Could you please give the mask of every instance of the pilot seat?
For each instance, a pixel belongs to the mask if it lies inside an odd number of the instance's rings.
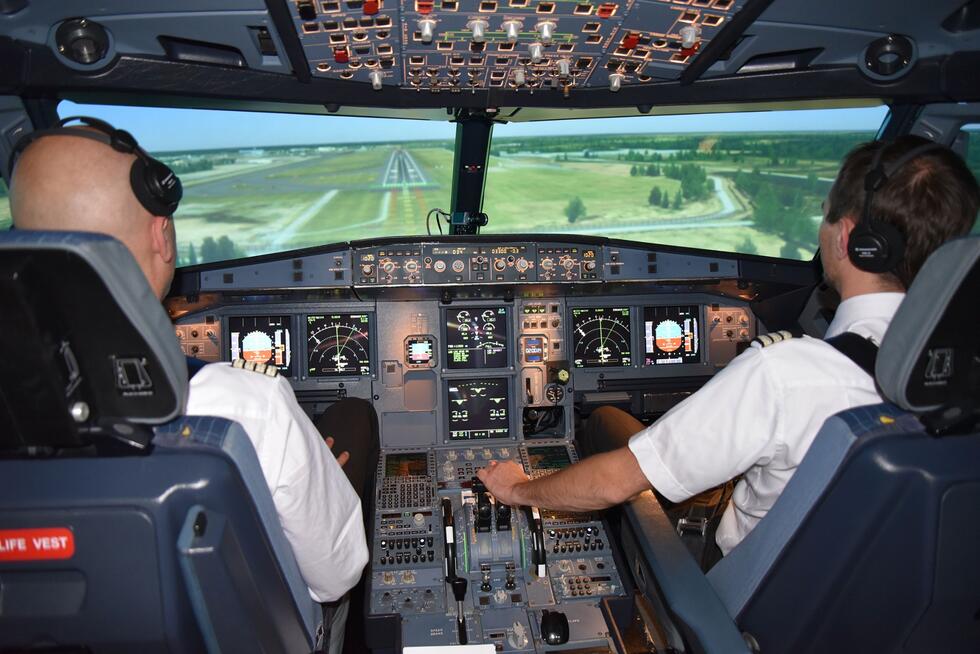
[[[93,652],[309,652],[317,648],[323,612],[310,596],[281,527],[251,442],[238,424],[223,419],[182,416],[188,391],[188,367],[170,321],[126,247],[110,237],[93,234],[11,231],[0,236],[0,331],[3,335],[0,374],[0,651],[36,648]]]

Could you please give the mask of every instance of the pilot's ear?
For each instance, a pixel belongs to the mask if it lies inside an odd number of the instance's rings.
[[[158,254],[164,262],[169,264],[175,260],[176,256],[176,250],[175,235],[170,234],[174,227],[172,217],[167,217],[153,216],[151,219],[151,236],[154,253]]]
[[[850,236],[856,225],[855,219],[849,215],[843,215],[838,222],[838,229],[834,243],[835,253],[840,259],[848,258],[848,247]]]

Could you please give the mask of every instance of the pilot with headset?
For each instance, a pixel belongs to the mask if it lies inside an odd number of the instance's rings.
[[[368,558],[361,501],[341,467],[348,457],[347,451],[335,458],[313,423],[301,409],[288,382],[272,369],[237,369],[226,362],[190,368],[191,376],[186,414],[223,417],[240,423],[252,441],[282,526],[312,597],[322,603],[336,602],[357,583]],[[164,299],[175,272],[176,242],[173,215],[183,194],[180,181],[166,165],[148,155],[130,134],[97,119],[83,117],[60,120],[54,128],[32,132],[19,141],[10,155],[10,204],[16,229],[93,231],[113,235],[129,248],[158,298]],[[377,440],[377,422],[370,404],[360,400],[346,400],[332,406],[318,422],[359,440],[358,457],[370,449],[371,439]],[[329,651],[340,652],[348,603],[340,602],[331,611]],[[76,119],[85,126],[65,126]]]
[[[770,335],[746,350],[699,390],[648,427],[618,409],[604,406],[591,414],[583,447],[598,453],[554,475],[530,481],[516,463],[492,464],[478,474],[499,502],[580,511],[610,507],[652,487],[672,502],[680,502],[743,474],[719,523],[715,541],[725,555],[747,535],[775,503],[827,417],[849,408],[881,402],[872,374],[876,350],[910,283],[931,252],[949,239],[967,234],[976,220],[980,195],[976,180],[960,158],[949,149],[919,137],[906,136],[894,142],[868,142],[849,153],[829,193],[819,233],[820,255],[826,279],[842,299],[824,341],[810,337],[792,338],[790,334]]]

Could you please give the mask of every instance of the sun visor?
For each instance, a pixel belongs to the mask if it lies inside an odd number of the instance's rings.
[[[920,270],[891,323],[881,345],[876,365],[876,379],[886,397],[906,410],[921,412],[934,410],[970,392],[971,374],[980,340],[975,328],[977,300],[980,296],[980,237],[972,236],[949,242],[935,251]]]
[[[89,420],[151,424],[165,423],[184,412],[188,385],[186,364],[169,318],[128,249],[118,241],[102,234],[16,230],[0,234],[0,287],[4,300],[5,348],[22,348],[11,355],[18,360],[23,384],[36,383],[40,390],[57,389],[47,393],[27,393],[41,421],[48,414],[64,413],[62,407],[40,406],[63,401],[77,423]],[[21,343],[12,343],[10,337],[15,335]]]

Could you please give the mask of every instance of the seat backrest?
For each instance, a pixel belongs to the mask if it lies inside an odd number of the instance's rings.
[[[33,395],[6,382],[0,388],[0,650],[45,645],[83,648],[93,652],[310,651],[320,611],[310,596],[284,535],[250,440],[238,424],[220,419],[181,416],[187,395],[187,370],[170,322],[125,246],[107,236],[85,234],[14,232],[0,235],[0,294],[5,302],[4,329],[13,324],[30,344],[3,339],[0,361],[16,360]]]
[[[980,524],[980,435],[977,431],[980,367],[977,339],[968,320],[980,295],[980,237],[967,237],[944,245],[927,261],[894,318],[879,350],[875,376],[883,395],[895,403],[845,410],[826,422],[775,506],[748,536],[708,573],[708,578],[741,628],[756,639],[762,651],[980,652],[980,603],[976,590],[980,585]]]

